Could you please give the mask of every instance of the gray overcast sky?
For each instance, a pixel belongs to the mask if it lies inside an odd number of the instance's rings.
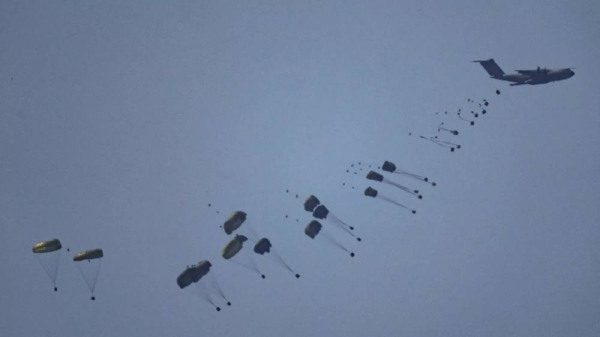
[[[252,336],[597,336],[600,329],[599,150],[600,7],[597,1],[188,1],[171,2],[111,1],[0,1],[0,271],[0,336],[217,336],[226,334]],[[218,255],[228,238],[219,227],[227,212],[244,209],[252,226],[279,247],[279,252],[303,277],[298,281],[270,260],[259,260],[268,279],[264,280]],[[346,175],[345,168],[354,161],[377,163],[390,159],[409,171],[426,174],[438,182],[437,188],[395,176],[396,181],[421,189],[425,199],[419,201],[387,185],[372,186],[419,211],[416,216],[341,186],[345,182],[365,187],[366,181]],[[305,196],[313,192],[364,238],[360,244],[339,235],[358,255],[354,258],[307,238],[302,231],[311,216],[283,192],[288,188]],[[174,279],[183,268],[204,258],[213,261],[214,271],[234,305],[220,312],[177,287]],[[492,80],[474,60],[493,57],[505,71],[539,67],[576,67],[573,79],[546,85],[513,87]],[[58,237],[71,252],[62,251],[57,294],[30,250],[34,241]],[[94,301],[70,258],[73,252],[98,247],[106,251]],[[436,117],[434,111],[466,107],[467,98],[490,100],[489,112],[470,127],[456,119]],[[461,150],[453,153],[416,138],[415,134],[433,135],[440,121],[460,130]],[[302,219],[300,224],[283,219],[286,212]],[[222,211],[221,215],[206,207],[209,202]]]

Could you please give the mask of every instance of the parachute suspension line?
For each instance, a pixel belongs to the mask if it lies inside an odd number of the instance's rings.
[[[218,311],[222,310],[214,303],[214,302],[210,296],[209,290],[204,282],[201,281],[195,285],[186,288],[186,290],[199,297],[206,302],[212,305]]]
[[[362,239],[358,237],[356,237],[353,233],[354,227],[348,225],[342,220],[330,212],[329,215],[331,222],[336,225],[341,229],[345,231],[360,242]]]
[[[250,266],[243,263],[232,258],[233,259],[229,259],[236,264],[237,264],[254,272],[258,272],[256,273],[261,274],[258,271]]]
[[[354,227],[348,225],[342,220],[336,216],[332,213],[330,212],[329,216],[330,215],[333,221],[333,222],[346,228],[350,230],[354,230]]]
[[[209,273],[209,277],[211,284],[220,296],[222,298],[226,301],[228,306],[231,306],[231,302],[228,300],[214,275],[215,274]]]
[[[432,143],[442,147],[451,149],[451,151],[452,153],[455,149],[455,147],[459,149],[460,147],[460,145],[448,142],[437,140],[437,137],[429,137],[420,136],[420,138],[428,140],[432,142]]]
[[[60,259],[61,251],[59,250],[54,262],[55,268],[54,266],[53,280],[54,290],[57,291],[56,282],[58,270],[59,264]]]
[[[248,224],[245,226],[247,226],[254,240],[251,240],[255,243],[259,241],[259,237],[256,231]]]
[[[324,239],[325,237],[327,241],[337,247],[349,253],[350,253],[348,249],[336,240],[331,234],[326,231],[324,231]]]
[[[201,296],[209,303],[213,305],[214,307],[218,307],[217,306],[214,302],[210,296],[209,290],[204,282],[201,282],[199,286],[201,287],[200,292]]]
[[[333,215],[331,219],[333,223],[338,225],[338,227],[346,232],[353,237],[358,241],[361,242],[362,240],[361,238],[356,236],[356,235],[350,230],[354,228],[343,223],[343,221],[338,218],[334,216]],[[344,226],[340,225],[342,224],[346,226]],[[338,222],[339,220],[339,224]]]
[[[429,182],[429,179],[427,177],[411,173],[402,170],[398,170],[393,173],[405,175],[416,179],[421,181],[428,182]],[[432,187],[433,186],[437,186],[435,182],[431,182]]]
[[[202,283],[201,285],[204,299],[210,303],[217,311],[221,311],[221,308],[217,305],[215,304],[210,295],[210,292],[208,287],[206,283]],[[228,305],[230,305],[230,302],[228,302]]]
[[[255,270],[260,274],[262,275],[260,276],[264,276],[260,270],[255,260],[252,256],[248,256],[250,257],[250,260]],[[250,254],[250,252],[246,253],[249,254]]]
[[[396,174],[400,174],[408,176],[415,178],[419,180],[426,181],[427,178],[422,176],[407,172],[408,171],[397,170],[393,172]]]
[[[211,284],[213,287],[218,293],[222,298],[226,299],[226,298],[222,289],[218,283],[215,277],[212,273],[209,272],[209,277]]]
[[[462,145],[446,141],[436,140],[437,143],[440,144],[448,145],[452,147],[453,148],[460,149]]]
[[[404,186],[397,183],[384,178],[383,181],[384,182],[393,186],[397,187],[406,192],[414,196],[416,196],[420,199],[422,199],[422,195],[420,195],[418,190],[412,190]]]
[[[416,214],[416,210],[410,208],[402,204],[401,204],[394,200],[386,196],[379,196],[379,195],[377,196],[383,200],[388,202],[406,209],[411,211],[414,214]]]
[[[95,259],[93,260],[87,260],[88,265],[94,264],[95,268],[92,266],[90,270],[85,271],[81,264],[85,264],[85,261],[77,262],[76,264],[78,269],[84,280],[88,286],[92,295],[91,299],[95,301],[94,293],[97,280],[99,276],[101,264],[102,264],[102,259]]]
[[[443,131],[449,132],[450,133],[456,136],[460,133],[456,130],[451,130],[441,126],[445,124],[442,122],[438,127],[438,132]]]
[[[248,267],[257,273],[264,279],[267,277],[260,271],[260,270],[254,258],[251,254],[252,254],[252,251],[242,249],[242,253],[250,263],[252,267]]]
[[[350,254],[351,258],[355,256],[354,252],[349,251],[349,250],[335,239],[331,234],[326,231],[324,232],[324,236],[328,241],[328,242],[337,247],[341,249]]]
[[[459,146],[459,144],[447,141],[437,140],[435,140],[435,142],[448,145],[455,146]]]
[[[457,113],[458,117],[462,120],[470,123],[471,127],[472,126],[476,123],[475,122],[468,119],[463,118],[460,113],[461,112]]]
[[[348,229],[348,228],[341,226],[339,227],[353,237],[357,238],[356,237],[353,232]]]
[[[52,283],[54,287],[54,291],[57,291],[56,282],[61,251],[59,250],[56,252],[46,253],[51,254],[47,258],[41,254],[35,254],[38,261],[41,266],[42,267]],[[49,261],[42,262],[42,259],[47,260]],[[48,266],[45,264],[50,264]]]
[[[92,283],[91,289],[92,295],[94,292],[95,288],[100,272],[102,261],[104,259],[99,259],[99,262],[97,266],[96,273],[96,277],[95,277],[93,282]]]
[[[272,249],[273,256],[288,270],[293,273],[295,272],[291,269],[291,268],[283,259],[278,253],[275,249]]]
[[[435,144],[446,148],[450,148],[453,149],[454,147],[450,145],[442,143],[443,142],[435,141],[431,141]]]

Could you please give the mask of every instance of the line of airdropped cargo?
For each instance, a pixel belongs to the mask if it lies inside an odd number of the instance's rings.
[[[488,112],[487,108],[491,103],[485,98],[478,102],[470,98],[467,98],[467,102],[469,106],[465,111],[461,108],[454,112],[450,111],[436,112],[435,115],[456,115],[459,120],[472,126],[476,125],[474,118],[478,118],[480,114],[484,115]],[[444,148],[448,148],[452,152],[461,148],[460,144],[440,139],[438,135],[432,136],[426,136],[420,135],[419,138],[430,141],[431,143]],[[447,128],[445,122],[441,122],[437,127],[438,133],[446,133],[455,136],[459,136],[459,130]],[[496,90],[496,94],[500,96],[500,90]],[[470,116],[468,116],[468,111],[470,111]],[[408,134],[412,137],[412,132]]]

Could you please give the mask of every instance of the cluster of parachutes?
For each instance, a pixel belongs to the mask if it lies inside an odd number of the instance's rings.
[[[346,170],[346,173],[352,173],[355,175],[368,170],[365,177],[368,180],[382,183],[393,186],[410,195],[418,198],[419,199],[423,199],[423,197],[419,190],[407,187],[395,181],[384,176],[384,175],[373,170],[376,165],[370,165],[359,162],[355,164],[351,164],[350,168]],[[377,166],[378,169],[388,173],[392,173],[401,176],[407,177],[418,181],[425,182],[433,186],[438,185],[434,182],[430,181],[428,177],[409,172],[398,168],[393,162],[385,160],[382,166]],[[383,200],[387,202],[408,210],[413,214],[417,214],[416,210],[402,204],[371,186],[369,186],[364,189],[364,196]],[[355,186],[347,185],[353,189],[355,189]],[[347,186],[346,181],[341,185]]]
[[[289,266],[272,245],[271,240],[265,237],[261,238],[256,235],[254,230],[248,224],[244,227],[248,229],[251,235],[237,234],[224,245],[221,251],[221,255],[223,259],[234,263],[260,275],[263,280],[267,276],[261,272],[255,259],[259,256],[270,256],[280,265],[293,274],[296,278],[300,278],[300,274],[294,272],[294,270]],[[204,260],[192,266],[188,266],[181,272],[177,278],[177,284],[181,289],[185,289],[198,296],[215,307],[216,311],[221,311],[221,307],[216,303],[215,295],[226,301],[227,305],[231,307],[231,303],[227,298],[223,290],[217,281],[213,271],[211,274],[212,263],[208,261]],[[231,235],[241,227],[247,221],[247,213],[243,211],[235,211],[227,218],[221,227],[227,235]],[[255,244],[251,251],[246,247],[250,242]]]
[[[467,98],[467,102],[470,106],[465,110],[470,112],[470,116],[465,117],[466,113],[462,108],[458,108],[458,110],[453,112],[452,111],[436,112],[436,115],[456,115],[460,121],[465,122],[474,127],[475,121],[471,118],[478,118],[480,114],[484,116],[487,112],[487,107],[491,104],[488,100],[484,98],[477,102],[471,98]],[[418,138],[427,140],[440,147],[449,148],[451,152],[461,148],[461,145],[456,143],[440,139],[438,135],[432,136],[424,136],[422,135]],[[454,129],[450,129],[445,126],[445,122],[441,122],[437,128],[438,133],[447,133],[455,136],[459,136],[459,131]],[[500,91],[496,89],[496,95],[501,95]],[[412,136],[412,133],[408,134]]]
[[[249,236],[238,233],[223,246],[221,254],[224,260],[233,262],[259,275],[265,280],[266,275],[261,272],[255,259],[259,256],[271,256],[279,264],[299,279],[301,274],[296,273],[276,251],[270,239],[265,237],[260,238],[250,225],[246,224],[245,228],[249,230]],[[343,244],[322,223],[331,224],[361,243],[362,239],[354,234],[354,227],[347,224],[333,213],[314,195],[309,195],[303,205],[305,211],[311,213],[313,219],[304,228],[305,235],[313,240],[320,238],[325,242],[344,251],[354,258],[355,253]],[[176,278],[176,282],[180,289],[190,291],[215,307],[217,311],[221,311],[216,298],[224,300],[227,305],[232,306],[211,269],[214,265],[205,259],[195,264],[187,266]],[[35,243],[32,249],[54,286],[54,290],[57,291],[56,281],[62,244],[57,238]],[[95,300],[94,292],[103,256],[102,248],[79,252],[72,257],[92,295],[90,299]],[[371,169],[375,165],[368,165],[369,170],[365,176],[367,180],[393,186],[410,195],[420,199],[424,198],[419,191],[400,184]],[[226,235],[231,235],[240,229],[247,219],[247,214],[243,211],[235,211],[225,221],[222,226]],[[429,178],[400,169],[394,163],[386,160],[378,169],[382,171],[407,177],[436,186]],[[411,211],[415,215],[417,210],[407,207],[369,185],[364,191],[365,196],[382,200]],[[439,146],[449,148],[452,152],[462,147],[458,144],[442,140],[436,136],[430,137],[420,136],[421,139],[426,139]],[[470,110],[474,119],[486,114],[489,102],[485,99],[477,103],[469,98],[468,103],[478,105],[480,111]],[[458,136],[460,131],[446,128],[444,121],[438,125],[438,131]],[[363,170],[363,162],[358,162],[345,171],[356,175]],[[474,120],[466,118],[461,114],[462,110],[455,112],[459,119],[474,125]],[[254,244],[253,249],[246,248],[247,244]],[[495,94],[501,95],[498,89]],[[365,172],[368,167],[364,164]],[[445,110],[444,115],[449,114]]]
[[[259,256],[270,256],[284,268],[293,274],[297,278],[301,277],[285,261],[276,250],[271,240],[266,237],[259,237],[248,222],[248,214],[243,211],[234,211],[224,222],[221,227],[226,235],[235,235],[221,248],[221,257],[259,275],[265,280],[266,276],[261,271],[256,260]],[[303,207],[304,211],[311,214],[312,218],[304,228],[304,234],[312,240],[319,240],[345,252],[354,257],[355,253],[343,243],[329,227],[335,227],[353,238],[358,242],[363,242],[354,232],[356,228],[347,224],[330,210],[314,195],[310,195],[304,200]],[[223,300],[229,307],[231,304],[220,285],[215,276],[212,262],[203,260],[195,264],[187,266],[178,276],[176,280],[179,287],[196,295],[214,307],[218,311],[222,311],[218,301]],[[406,193],[419,199],[423,198],[419,191],[404,186],[385,177],[371,169],[366,175],[367,180],[385,183],[396,187]],[[429,178],[399,169],[395,164],[386,160],[381,167],[377,167],[385,172],[404,176],[436,186],[436,182],[431,182]],[[369,186],[364,191],[365,196],[384,200],[407,209],[409,208],[383,195],[373,187]],[[356,167],[355,174],[363,170],[360,161]],[[289,188],[285,193],[290,193]],[[416,210],[411,210],[414,215]],[[294,197],[298,199],[298,193]],[[243,229],[247,232],[242,234]]]
[[[33,245],[32,250],[54,286],[54,291],[58,291],[56,283],[62,245],[59,239],[51,239],[38,242]],[[91,293],[91,299],[95,301],[94,291],[99,274],[102,260],[104,255],[102,249],[97,248],[90,250],[83,251],[73,255],[73,260]]]
[[[353,233],[354,227],[348,225],[333,213],[324,205],[320,201],[315,195],[309,195],[304,203],[304,210],[311,213],[314,218],[319,219],[310,221],[306,226],[304,232],[309,238],[314,239],[323,231],[322,235],[326,242],[350,254],[351,258],[355,256],[355,253],[350,251],[349,249],[333,236],[333,234],[323,229],[325,227],[317,220],[326,220],[341,229],[361,243],[362,239]]]

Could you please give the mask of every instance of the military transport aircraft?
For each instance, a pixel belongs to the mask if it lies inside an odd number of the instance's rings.
[[[505,74],[504,72],[492,58],[487,60],[481,60],[473,61],[481,64],[492,78],[512,82],[510,86],[522,85],[526,84],[533,85],[548,83],[568,79],[576,74],[571,70],[575,68],[552,69],[542,68],[539,67],[535,70],[516,70],[518,74]]]

